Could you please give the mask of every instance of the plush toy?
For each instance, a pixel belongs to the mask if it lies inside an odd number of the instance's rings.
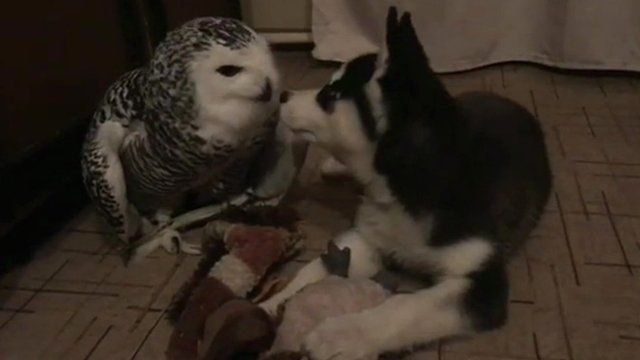
[[[265,226],[270,223],[287,223],[282,213],[270,219],[255,217],[250,222],[262,225],[232,224],[233,220],[247,222],[246,211],[240,217],[209,223],[205,232],[215,239],[209,246],[209,259],[204,259],[191,280],[180,293],[170,314],[178,320],[167,351],[168,359],[205,359],[210,360],[243,359],[284,360],[296,360],[305,358],[302,342],[307,334],[327,318],[358,312],[379,305],[396,289],[396,278],[386,273],[381,273],[370,279],[347,279],[351,251],[347,248],[341,249],[331,242],[326,253],[321,256],[330,276],[303,289],[284,304],[277,319],[272,319],[260,307],[245,298],[257,285],[271,266],[285,257],[295,248],[301,236],[292,226]]]
[[[329,243],[327,252],[322,256],[323,264],[331,275],[323,280],[307,286],[285,303],[281,311],[281,319],[274,342],[265,359],[271,360],[305,358],[302,343],[308,333],[323,321],[328,318],[357,312],[377,306],[387,299],[391,292],[396,289],[396,284],[392,277],[385,273],[377,274],[373,279],[354,279],[346,278],[350,260],[350,252],[348,248],[340,249],[333,243]]]
[[[205,227],[205,238],[211,240],[207,245],[207,256],[203,259],[192,277],[183,287],[176,296],[169,314],[176,324],[166,354],[168,359],[234,359],[242,354],[254,356],[268,349],[275,335],[275,329],[271,319],[263,310],[245,298],[263,278],[268,268],[296,251],[302,235],[295,228],[296,215],[291,211],[267,207],[263,208],[241,209],[225,214],[225,220],[212,221]],[[250,222],[264,225],[248,225],[241,222]]]

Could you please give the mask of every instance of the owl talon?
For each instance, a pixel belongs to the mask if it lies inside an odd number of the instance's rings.
[[[278,205],[281,201],[284,196],[284,194],[274,196],[270,197],[264,197],[256,194],[255,190],[249,189],[245,193],[248,198],[250,203],[255,206],[260,206],[273,207]]]
[[[163,232],[165,233],[159,235],[160,239],[160,244],[168,253],[173,254],[183,253],[191,255],[197,255],[201,254],[201,250],[200,246],[191,244],[183,240],[180,235],[176,230],[168,229]]]
[[[190,255],[197,255],[202,254],[200,245],[194,245],[184,241],[177,231],[169,228],[164,230],[157,234],[150,240],[134,249],[130,262],[135,262],[145,257],[160,247],[162,247],[167,252],[171,254],[177,254],[181,252]]]
[[[191,255],[200,255],[202,254],[202,250],[201,246],[187,243],[188,242],[182,241],[179,246],[180,246],[179,251],[186,254]]]

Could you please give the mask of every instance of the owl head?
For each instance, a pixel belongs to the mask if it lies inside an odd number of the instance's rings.
[[[257,126],[257,122],[266,121],[277,108],[277,100],[280,90],[280,81],[267,40],[236,19],[208,17],[194,19],[169,33],[164,41],[159,44],[146,70],[145,101],[148,106],[176,121],[196,123],[203,126],[210,124],[225,125],[234,129]]]

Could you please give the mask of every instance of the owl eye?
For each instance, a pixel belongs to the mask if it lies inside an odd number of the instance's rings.
[[[216,69],[216,72],[226,77],[230,77],[234,76],[243,70],[243,68],[238,66],[230,65],[224,65]]]

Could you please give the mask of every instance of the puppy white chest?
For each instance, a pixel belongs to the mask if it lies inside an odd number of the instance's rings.
[[[363,239],[377,249],[382,255],[390,256],[405,268],[420,271],[436,272],[442,275],[465,275],[477,269],[495,251],[487,240],[480,237],[472,237],[464,238],[449,245],[435,247],[429,246],[429,241],[434,225],[434,220],[432,216],[425,216],[417,220],[408,214],[400,204],[394,202],[389,205],[381,205],[365,199],[358,212],[356,219],[356,229]]]
[[[418,220],[409,215],[397,201],[390,204],[381,204],[375,203],[365,198],[358,211],[356,219],[356,228],[363,238],[382,253],[392,255],[400,261],[410,263],[418,263],[422,261],[425,253],[430,251],[428,243],[433,221],[430,215]]]

